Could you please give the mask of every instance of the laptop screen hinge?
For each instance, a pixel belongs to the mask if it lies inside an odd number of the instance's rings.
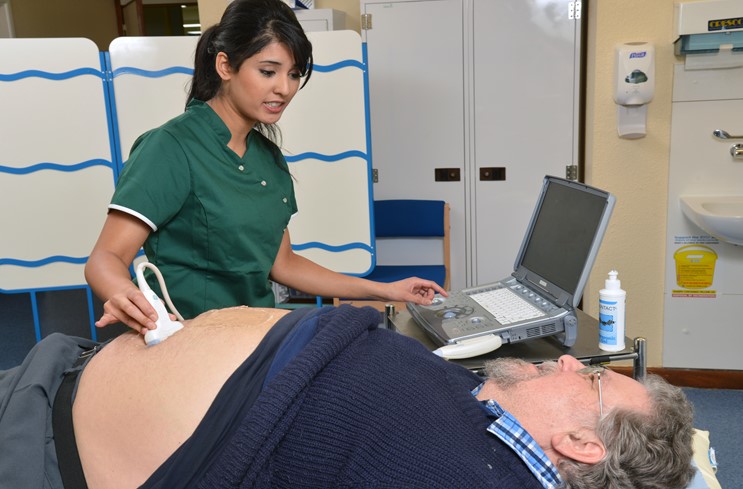
[[[564,307],[568,300],[568,297],[558,297],[552,294],[546,286],[542,286],[539,282],[536,283],[530,280],[524,280],[521,284],[526,285],[533,291],[543,297],[550,300],[551,302],[559,307]]]

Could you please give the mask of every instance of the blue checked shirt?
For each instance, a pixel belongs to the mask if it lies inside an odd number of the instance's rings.
[[[487,430],[503,441],[520,457],[545,489],[555,489],[560,486],[562,480],[556,468],[542,449],[531,436],[510,413],[506,411],[494,400],[482,401],[482,405],[495,420],[488,426]],[[478,394],[484,384],[482,384],[472,391],[473,397]]]

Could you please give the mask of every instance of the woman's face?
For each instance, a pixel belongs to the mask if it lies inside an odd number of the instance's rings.
[[[269,124],[277,122],[299,88],[301,79],[300,71],[296,68],[293,56],[284,44],[273,42],[252,57],[246,59],[236,73],[233,69],[225,70],[228,74],[223,76],[223,85],[221,94],[227,103],[251,126],[258,122]]]

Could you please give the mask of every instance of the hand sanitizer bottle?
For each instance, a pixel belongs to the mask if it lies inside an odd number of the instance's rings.
[[[625,306],[626,292],[621,289],[621,282],[617,279],[618,271],[613,270],[608,273],[609,277],[605,282],[605,288],[599,291],[599,348],[605,351],[614,352],[620,351],[625,349]]]

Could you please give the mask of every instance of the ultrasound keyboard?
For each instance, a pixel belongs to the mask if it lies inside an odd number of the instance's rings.
[[[494,316],[497,321],[504,325],[506,325],[516,322],[541,317],[545,315],[543,311],[537,308],[525,300],[519,295],[508,288],[498,288],[476,293],[469,296]]]

